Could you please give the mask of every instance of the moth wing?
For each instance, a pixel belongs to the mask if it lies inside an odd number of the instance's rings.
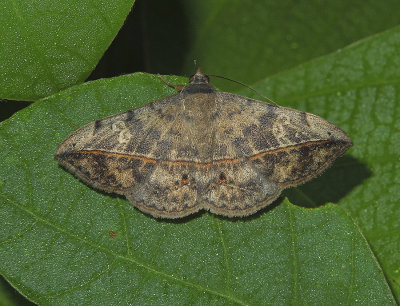
[[[177,94],[147,104],[141,107],[133,109],[92,122],[82,127],[70,135],[59,147],[56,152],[56,156],[75,151],[105,151],[111,153],[132,155],[154,159],[167,159],[174,160],[179,159],[179,155],[182,150],[182,143],[190,143],[190,134],[183,119],[182,105]],[[196,152],[188,150],[184,152],[191,156]]]
[[[220,210],[219,206],[223,205],[222,213],[228,210],[224,207],[230,207],[231,212],[226,213],[230,216],[237,216],[249,214],[272,202],[284,188],[305,182],[320,174],[338,157],[343,154],[352,144],[351,140],[341,129],[324,119],[312,114],[259,101],[229,93],[217,92],[219,112],[213,123],[213,130],[215,134],[213,160],[227,162],[220,162],[215,174],[211,175],[208,183],[202,195],[202,199],[208,203],[210,210]],[[230,199],[228,195],[236,195]],[[225,178],[220,181],[219,177]]]
[[[250,162],[242,160],[233,160],[226,164],[222,163],[215,165],[211,168],[207,177],[208,181],[204,184],[204,188],[200,194],[204,207],[214,213],[231,217],[250,215],[269,204],[278,197],[282,189],[279,184],[268,180],[258,171],[254,168]]]
[[[88,184],[98,189],[125,195],[136,206],[142,210],[156,216],[180,217],[200,209],[197,205],[197,193],[192,186],[186,184],[184,168],[172,167],[159,161],[177,159],[182,150],[181,141],[186,141],[190,145],[190,135],[185,134],[186,129],[182,117],[181,106],[177,101],[178,97],[175,95],[147,104],[142,107],[133,109],[89,123],[71,134],[58,148],[55,155],[55,159],[66,168]],[[191,153],[188,148],[184,148],[186,154]]]
[[[353,145],[350,139],[339,127],[318,116],[298,110],[278,106],[228,93],[220,92],[218,96],[220,114],[216,119],[214,127],[217,146],[214,159],[225,158],[242,158],[252,163],[264,176],[270,180],[286,186],[293,185],[306,181],[318,175],[330,165],[335,159],[343,154]]]

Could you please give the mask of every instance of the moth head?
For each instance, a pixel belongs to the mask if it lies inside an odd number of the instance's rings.
[[[201,72],[200,68],[197,68],[196,72],[194,75],[190,76],[189,81],[190,84],[208,84],[209,82],[209,77]]]

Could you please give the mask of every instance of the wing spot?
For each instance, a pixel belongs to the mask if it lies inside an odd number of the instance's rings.
[[[219,181],[222,185],[223,184],[227,183],[227,179],[225,173],[221,172],[219,176]]]
[[[183,185],[187,185],[189,182],[188,174],[184,173],[182,176],[181,183]]]

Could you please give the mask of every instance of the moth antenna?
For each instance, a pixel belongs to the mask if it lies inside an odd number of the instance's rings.
[[[156,75],[168,86],[175,89],[176,90],[180,92],[188,85],[180,84],[173,84],[164,79],[164,77],[162,75],[158,74]]]
[[[215,77],[226,80],[236,83],[245,87],[249,89],[254,92],[260,96],[264,98],[273,104],[278,105],[277,103],[268,97],[260,93],[260,92],[246,84],[239,81],[235,80],[225,77],[217,75],[209,74],[209,76]]]

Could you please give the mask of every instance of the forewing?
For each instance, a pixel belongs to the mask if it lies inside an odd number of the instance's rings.
[[[278,184],[282,187],[295,185],[308,180],[319,174],[352,145],[350,138],[339,128],[326,120],[315,115],[254,100],[229,93],[218,92],[219,114],[215,121],[216,145],[214,159],[241,159],[249,161],[258,172],[269,181]]]
[[[189,134],[183,119],[182,105],[177,94],[119,114],[107,117],[90,123],[74,132],[61,144],[56,153],[58,155],[72,151],[92,150],[96,150],[119,154],[126,154],[154,159],[168,159],[175,160],[179,159],[182,149],[182,143],[188,143]],[[191,157],[195,153],[187,149],[185,155]]]

